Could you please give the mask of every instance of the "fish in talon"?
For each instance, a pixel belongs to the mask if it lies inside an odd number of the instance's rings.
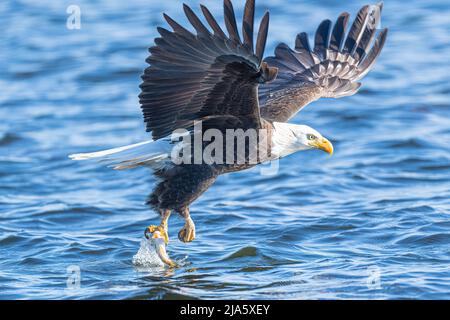
[[[162,235],[160,231],[156,230],[157,231],[154,231],[151,237],[148,237],[149,233],[146,234],[146,238],[150,241],[151,241],[152,245],[154,248],[161,261],[167,265],[172,268],[178,267],[178,264],[171,259],[170,258],[167,253],[166,248],[166,244],[164,235]]]

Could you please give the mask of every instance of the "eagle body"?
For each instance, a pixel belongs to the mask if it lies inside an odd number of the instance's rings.
[[[248,169],[266,161],[272,161],[302,150],[317,149],[332,153],[332,144],[312,127],[287,123],[305,106],[322,97],[339,98],[355,94],[361,86],[360,80],[370,71],[381,52],[387,38],[387,29],[378,30],[383,4],[363,6],[350,26],[348,13],[342,13],[334,23],[325,19],[318,27],[311,45],[306,33],[298,33],[293,49],[283,42],[276,46],[273,56],[264,57],[269,25],[269,11],[262,17],[259,28],[255,30],[255,0],[247,0],[245,4],[242,27],[238,28],[231,0],[224,0],[224,30],[205,6],[200,6],[205,23],[188,5],[182,6],[193,33],[164,13],[164,17],[171,29],[158,27],[159,36],[149,50],[148,65],[143,74],[139,98],[147,131],[151,133],[152,139],[138,144],[99,152],[72,155],[73,160],[97,159],[116,169],[127,169],[143,166],[151,168],[158,182],[146,202],[162,216],[160,226],[149,226],[145,234],[168,242],[168,219],[172,211],[178,212],[185,220],[185,225],[178,235],[180,241],[189,242],[195,238],[195,226],[189,212],[190,205],[208,189],[220,175]],[[230,130],[237,134],[230,139],[245,142],[242,150],[225,138]],[[257,143],[246,143],[249,133],[256,133]],[[210,158],[201,157],[200,162],[195,156],[212,150]],[[167,264],[174,265],[161,248],[164,253],[160,255]],[[197,136],[202,136],[199,144],[194,141]],[[183,161],[177,161],[181,149]]]
[[[149,197],[147,203],[158,212],[163,212],[166,210],[173,210],[182,215],[186,208],[199,197],[215,182],[219,175],[229,173],[236,172],[249,169],[257,165],[274,159],[271,153],[271,148],[273,144],[273,123],[263,120],[261,130],[267,130],[269,137],[267,145],[267,152],[262,152],[266,157],[256,159],[256,163],[251,163],[249,157],[250,151],[248,148],[252,147],[256,149],[253,153],[256,154],[261,153],[258,149],[258,144],[252,146],[246,145],[247,149],[245,153],[245,159],[238,160],[236,150],[232,149],[234,162],[232,163],[226,163],[226,153],[221,164],[216,163],[210,164],[204,163],[205,159],[201,159],[202,163],[194,165],[193,152],[191,152],[192,157],[190,159],[189,164],[171,165],[172,160],[167,160],[168,165],[160,170],[153,171],[160,181]],[[202,142],[202,151],[210,144],[206,142]],[[224,142],[224,149],[226,148]]]

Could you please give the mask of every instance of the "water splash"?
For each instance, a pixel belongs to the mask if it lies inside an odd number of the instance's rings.
[[[156,249],[156,245],[154,239],[146,239],[144,236],[141,241],[139,250],[133,257],[132,262],[134,266],[141,267],[163,267],[164,264],[158,255]]]

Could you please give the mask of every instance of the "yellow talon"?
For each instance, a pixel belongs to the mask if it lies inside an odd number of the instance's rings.
[[[191,218],[188,216],[186,219],[185,224],[178,234],[178,238],[181,239],[179,240],[186,243],[191,242],[195,239],[195,225]]]
[[[162,226],[158,226],[152,225],[148,227],[147,227],[144,234],[147,239],[152,238],[154,239],[162,237],[163,238],[166,245],[168,244],[169,240],[168,234],[166,229]]]

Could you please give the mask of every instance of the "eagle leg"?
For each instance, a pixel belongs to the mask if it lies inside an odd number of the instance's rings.
[[[159,226],[153,225],[147,227],[144,233],[145,237],[148,239],[155,237],[155,232],[158,231],[160,236],[164,239],[164,241],[167,245],[169,241],[168,230],[168,220],[170,216],[171,212],[170,210],[160,210],[161,216],[161,221]]]
[[[179,231],[178,236],[179,240],[186,243],[191,242],[195,239],[195,225],[193,221],[190,216],[189,210],[188,206],[179,212],[185,219],[185,224],[181,230]]]

